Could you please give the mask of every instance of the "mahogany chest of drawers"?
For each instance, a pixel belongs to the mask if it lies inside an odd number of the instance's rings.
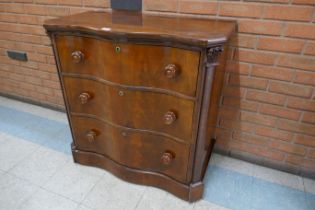
[[[154,186],[167,190],[181,198],[192,202],[201,198],[203,191],[203,178],[210,156],[214,141],[214,131],[217,115],[217,110],[224,73],[224,63],[226,51],[226,44],[235,29],[235,22],[188,18],[189,17],[160,16],[128,12],[97,12],[93,11],[46,21],[44,25],[52,40],[55,55],[67,112],[73,138],[72,148],[74,161],[82,164],[100,167],[127,181]]]

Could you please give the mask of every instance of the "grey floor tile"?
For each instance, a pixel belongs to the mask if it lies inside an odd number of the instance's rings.
[[[304,186],[304,190],[309,193],[315,194],[315,180],[312,180],[307,178],[303,178]]]
[[[293,188],[301,190],[303,190],[303,181],[301,177],[299,176],[283,172],[265,167],[260,166],[249,163],[217,154],[213,154],[210,161],[211,164],[214,165],[241,173],[247,175],[251,176],[275,183],[287,186]]]
[[[15,137],[9,137],[11,138],[6,138],[4,143],[1,143],[0,152],[0,169],[6,171],[7,171],[26,158],[35,151],[38,147],[38,145],[30,142],[19,139]]]
[[[299,176],[291,174],[276,170],[260,166],[256,165],[254,167],[254,171],[253,176],[267,181],[275,183],[293,188],[300,190],[304,190],[303,185],[303,178]]]
[[[34,194],[38,189],[38,187],[28,182],[14,176],[7,173],[6,174],[2,174],[0,177],[0,210],[13,210],[17,209],[18,206]]]
[[[161,209],[162,206],[164,201],[167,196],[167,192],[162,190],[151,187],[147,187],[141,199],[136,208],[138,210],[157,210]]]
[[[214,165],[231,170],[244,174],[250,176],[252,176],[254,171],[254,167],[255,165],[244,161],[235,159],[217,154],[213,154],[211,157],[210,162],[210,164]]]
[[[64,196],[78,202],[81,202],[87,194],[101,178],[105,173],[103,170],[92,167],[83,166],[78,164],[73,163],[71,159],[71,161],[67,162],[63,167],[59,169],[57,173],[53,175],[43,187],[48,190]]]
[[[230,209],[220,206],[216,204],[214,204],[204,200],[199,200],[201,201],[196,202],[194,206],[194,209],[192,210],[230,210]]]
[[[2,142],[3,143],[6,141],[7,135],[6,133],[0,131],[0,146]]]
[[[141,199],[136,208],[136,210],[159,210],[163,209],[182,210],[192,210],[194,205],[193,203],[190,203],[182,200],[170,194],[165,191],[155,188],[151,187],[148,187],[144,193],[144,194]]]
[[[78,206],[79,207],[75,210],[94,210],[90,208],[82,205]]]
[[[92,190],[87,196],[82,203],[85,206],[92,208],[96,210],[102,210],[106,209],[111,210],[127,210],[134,209],[141,198],[143,194],[146,187],[125,182],[116,178],[107,172],[101,180]]]
[[[65,113],[38,106],[22,102],[10,99],[3,97],[0,96],[0,105],[26,112],[42,117],[54,120],[61,122],[68,123],[67,118]]]
[[[71,200],[55,194],[42,189],[39,189],[32,197],[25,202],[23,203],[19,206],[19,210],[74,210],[78,207],[78,203],[71,201]]]
[[[47,182],[50,177],[57,172],[58,168],[59,169],[70,160],[71,157],[62,153],[44,147],[40,147],[40,148],[27,158],[23,161],[19,163],[13,168],[8,172],[16,176],[29,181],[34,184],[40,186]]]

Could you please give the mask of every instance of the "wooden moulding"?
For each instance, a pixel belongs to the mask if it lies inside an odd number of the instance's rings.
[[[72,151],[74,162],[89,166],[93,166],[101,168],[106,170],[123,180],[137,184],[147,185],[160,188],[165,190],[173,194],[182,199],[192,202],[199,200],[203,196],[204,183],[200,182],[188,185],[179,182],[169,177],[162,174],[149,171],[135,169],[119,164],[103,155],[91,152],[76,150],[75,146],[72,143]]]
[[[126,40],[138,42],[145,40],[152,44],[161,43],[168,44],[172,46],[183,46],[188,45],[192,48],[205,47],[211,47],[215,45],[226,43],[235,31],[236,27],[236,21],[231,21],[196,18],[180,16],[168,16],[145,14],[146,13],[130,12],[116,11],[110,12],[88,11],[88,12],[62,17],[55,19],[49,19],[45,21],[44,26],[47,32],[76,32],[99,35],[105,38],[117,40]],[[134,17],[138,17],[142,20],[140,24],[132,21]]]

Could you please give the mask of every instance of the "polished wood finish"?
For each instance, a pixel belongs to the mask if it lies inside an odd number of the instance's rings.
[[[187,165],[189,153],[189,145],[174,141],[169,138],[156,135],[146,132],[145,133],[122,127],[109,124],[99,119],[88,118],[81,116],[72,116],[72,124],[78,150],[93,152],[107,156],[118,163],[129,167],[149,171],[155,171],[167,175],[184,183],[187,183]],[[93,141],[88,141],[87,136],[92,130],[93,134]],[[170,153],[172,154],[166,165],[164,156]]]
[[[112,123],[131,128],[143,130],[147,130],[164,135],[171,136],[179,141],[192,142],[192,132],[194,101],[148,91],[133,90],[117,87],[88,79],[81,79],[70,77],[63,77],[64,86],[68,99],[69,107],[71,113],[83,113],[83,114],[96,116]],[[93,97],[85,104],[80,103],[79,98],[81,94],[87,92]]]
[[[192,202],[201,198],[203,191],[202,181],[211,153],[215,137],[215,129],[219,98],[223,80],[227,41],[235,29],[235,22],[191,18],[179,16],[170,17],[128,12],[87,12],[79,14],[46,21],[44,25],[52,40],[73,138],[72,149],[75,162],[104,168],[122,179],[135,183],[150,185],[164,189],[181,198]]]
[[[109,171],[120,178],[127,181],[139,184],[148,185],[164,189],[177,196],[182,199],[190,201],[195,201],[201,198],[203,193],[204,186],[202,182],[195,183],[191,184],[185,184],[175,181],[171,178],[160,173],[155,172],[151,171],[147,171],[131,168],[117,163],[111,159],[103,155],[91,152],[87,152],[79,150],[78,151],[74,145],[73,147],[74,161],[81,164],[103,168]]]
[[[164,42],[164,40],[168,41],[169,45],[190,45],[196,47],[211,47],[214,45],[226,43],[235,30],[235,22],[221,20],[201,19],[182,16],[166,16],[150,14],[145,14],[133,12],[122,12],[118,11],[112,12],[107,12],[92,11],[45,21],[44,26],[46,30],[51,32],[72,31],[84,33],[89,33],[116,40],[123,39],[140,40],[152,43],[159,43]],[[140,21],[133,21],[137,19]]]
[[[168,47],[134,44],[119,42],[114,42],[107,40],[100,40],[94,38],[64,35],[58,35],[56,38],[56,43],[59,50],[60,61],[63,73],[68,74],[73,74],[88,75],[115,83],[131,86],[144,86],[176,91],[189,96],[194,96],[196,89],[196,83],[198,72],[199,56],[200,52]],[[74,58],[73,53],[79,54]],[[179,71],[182,72],[177,76]],[[174,79],[167,79],[171,77]]]

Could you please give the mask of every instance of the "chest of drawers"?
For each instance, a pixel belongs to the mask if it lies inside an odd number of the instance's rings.
[[[149,185],[165,189],[181,198],[192,202],[201,198],[203,191],[203,179],[215,139],[214,130],[216,123],[218,102],[223,81],[226,44],[235,27],[235,22],[178,17],[155,16],[147,14],[123,12],[88,12],[46,21],[44,25],[52,40],[55,55],[67,112],[73,138],[72,149],[74,162],[104,168],[122,179],[135,183]]]

